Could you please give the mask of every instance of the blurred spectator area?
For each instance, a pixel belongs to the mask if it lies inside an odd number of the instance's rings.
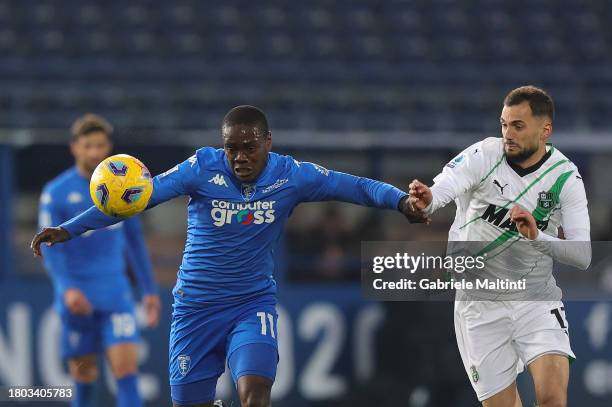
[[[65,128],[78,111],[95,110],[123,129],[215,128],[230,106],[247,103],[260,106],[270,114],[274,128],[344,130],[483,131],[496,123],[502,98],[511,88],[528,83],[543,86],[554,96],[558,107],[557,127],[567,131],[608,129],[612,106],[612,3],[606,0],[521,0],[415,1],[393,0],[318,0],[303,2],[237,0],[220,2],[194,0],[166,1],[157,0],[107,1],[82,0],[40,1],[4,0],[0,4],[0,128]]]

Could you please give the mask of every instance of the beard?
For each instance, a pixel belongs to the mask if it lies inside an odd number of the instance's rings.
[[[509,161],[516,164],[520,164],[524,162],[534,155],[538,150],[538,145],[530,147],[525,147],[516,153],[511,155],[506,151],[506,156]]]

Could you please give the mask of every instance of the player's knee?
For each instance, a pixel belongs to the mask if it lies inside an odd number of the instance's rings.
[[[250,396],[246,398],[241,400],[241,406],[244,407],[268,407],[269,405],[269,400],[267,400],[267,398],[259,396]]]
[[[81,362],[76,361],[70,364],[70,373],[73,379],[79,382],[84,383],[91,383],[96,381],[98,376],[98,371],[97,367],[95,363]]]
[[[247,389],[240,394],[241,404],[242,407],[268,407],[270,404],[270,396],[264,391],[256,389]]]
[[[538,407],[567,407],[566,397],[564,395],[554,394],[547,394],[538,398]]]
[[[137,374],[138,370],[137,363],[128,360],[126,361],[117,361],[111,364],[111,370],[115,379],[120,379],[130,375]]]

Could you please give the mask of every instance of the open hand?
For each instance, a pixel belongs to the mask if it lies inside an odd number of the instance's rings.
[[[92,313],[92,308],[91,304],[83,293],[83,292],[76,288],[70,288],[65,291],[64,296],[64,303],[69,312],[76,315],[88,315]]]
[[[143,305],[145,309],[146,315],[146,325],[150,327],[154,327],[158,325],[160,318],[161,304],[160,299],[158,295],[144,295],[142,301]]]
[[[60,227],[49,227],[47,228],[43,228],[43,230],[36,234],[33,239],[30,246],[33,251],[35,257],[40,257],[41,255],[40,245],[45,242],[49,247],[57,243],[63,242],[69,240],[70,236],[68,232],[64,229]]]

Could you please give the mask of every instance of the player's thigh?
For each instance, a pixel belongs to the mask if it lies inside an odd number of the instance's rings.
[[[278,358],[278,353],[276,348],[266,343],[250,343],[239,347],[232,352],[228,359],[228,364],[234,381],[237,385],[241,400],[266,400],[269,402],[271,388],[275,378]]]
[[[86,382],[95,380],[98,373],[96,355],[101,349],[100,340],[100,326],[96,314],[89,315],[85,316],[75,315],[67,311],[60,312],[60,319],[62,327],[61,340],[62,354],[63,358],[67,360],[70,373],[75,380]]]
[[[513,330],[512,321],[503,303],[490,301],[456,301],[455,306],[455,328],[457,343],[465,370],[480,402],[502,392],[514,383],[518,374],[520,360],[517,352],[510,340]]]
[[[171,397],[174,406],[212,406],[214,401],[218,377],[212,377],[214,378],[205,379],[194,382],[175,384],[171,385]]]
[[[546,354],[537,358],[527,366],[533,378],[537,401],[542,404],[550,403],[554,402],[554,405],[566,405],[567,401],[567,390],[569,378],[569,361],[567,355],[553,354]]]
[[[515,317],[515,331],[513,339],[524,364],[529,366],[536,358],[546,354],[561,354],[573,359],[575,356],[571,348],[569,333],[569,325],[565,317],[564,304],[560,301],[532,301],[530,302],[519,302],[513,303]]]
[[[175,303],[170,334],[169,365],[169,373],[172,399],[175,404],[180,405],[205,404],[211,402],[214,398],[217,380],[225,370],[226,350],[227,339],[235,319],[235,314],[232,307],[207,305],[208,306],[191,306]]]
[[[137,360],[139,337],[135,313],[133,307],[129,306],[122,310],[105,312],[101,312],[99,317],[100,321],[102,335],[102,345],[104,348],[113,374],[116,378],[120,378],[136,372],[137,370]]]
[[[233,328],[228,339],[227,347],[228,351],[228,360],[233,379],[236,384],[242,375],[254,375],[266,378],[273,382],[275,378],[278,360],[278,329],[277,325],[278,317],[275,306],[271,304],[255,304],[254,306],[246,307],[242,310],[239,320]]]
[[[512,384],[500,392],[487,399],[483,400],[482,403],[483,407],[522,407],[522,403],[517,389],[516,382],[513,382]]]
[[[256,375],[242,375],[238,380],[237,386],[238,392],[242,406],[259,407],[266,407],[270,405],[271,393],[271,389],[273,384],[273,380],[268,378]]]

